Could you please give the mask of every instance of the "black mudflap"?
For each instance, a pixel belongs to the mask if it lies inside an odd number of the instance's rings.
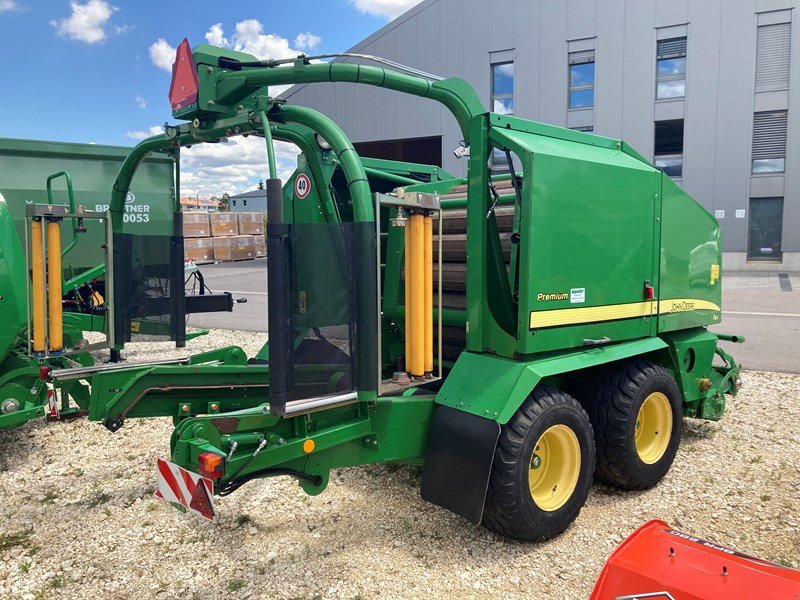
[[[500,426],[497,422],[444,406],[439,406],[436,410],[430,430],[421,485],[421,495],[424,500],[443,507],[478,525],[481,521],[495,450],[500,432]]]

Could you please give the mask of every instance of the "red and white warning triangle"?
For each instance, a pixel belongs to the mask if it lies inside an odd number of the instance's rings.
[[[162,459],[157,460],[157,486],[155,497],[184,507],[188,512],[212,521],[216,515],[213,501],[213,481],[198,474],[187,470],[169,461]]]

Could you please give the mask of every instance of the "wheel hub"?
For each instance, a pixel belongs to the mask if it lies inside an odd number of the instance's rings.
[[[660,392],[653,392],[645,399],[640,408],[637,416],[634,436],[637,453],[640,459],[646,464],[653,464],[659,461],[665,454],[670,441],[673,423],[672,410],[668,397]]]
[[[535,445],[529,466],[529,486],[531,495],[536,505],[542,510],[551,512],[559,509],[568,501],[576,488],[580,473],[581,461],[580,444],[574,431],[566,425],[560,424],[551,427],[544,432]]]

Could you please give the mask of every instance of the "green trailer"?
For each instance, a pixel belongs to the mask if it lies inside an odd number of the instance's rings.
[[[86,208],[93,211],[104,212],[108,209],[111,186],[122,162],[130,151],[129,147],[79,143],[0,138],[0,190],[14,218],[20,239],[24,239],[25,210],[28,203],[69,205],[70,199],[67,186]],[[125,228],[154,231],[165,222],[171,230],[173,217],[172,199],[176,189],[175,160],[169,155],[161,153],[148,156],[139,169],[126,201]],[[62,247],[65,251],[64,266],[66,278],[90,269],[105,262],[103,224],[95,221],[86,221],[86,232],[80,235],[66,227],[62,227]],[[60,172],[68,174],[48,180],[50,176]]]
[[[331,469],[381,462],[422,464],[421,497],[512,538],[540,541],[558,534],[577,518],[594,479],[628,490],[654,487],[673,465],[684,418],[720,419],[727,395],[737,394],[739,367],[718,345],[719,339],[737,339],[707,331],[721,319],[720,229],[712,216],[624,142],[487,112],[472,89],[460,79],[344,62],[317,63],[304,56],[286,61],[260,61],[246,54],[184,41],[178,49],[170,96],[174,116],[182,121],[136,146],[121,165],[109,202],[114,247],[136,247],[124,234],[125,199],[138,166],[151,153],[242,135],[264,136],[269,215],[268,244],[269,341],[255,357],[231,346],[169,364],[54,368],[43,375],[54,390],[77,381],[89,382],[88,398],[80,398],[89,416],[116,432],[129,418],[171,416],[175,421],[169,460],[158,460],[156,495],[200,516],[215,518],[215,497],[226,497],[253,479],[291,475],[308,494],[320,494],[327,486]],[[360,159],[345,133],[325,115],[269,95],[269,86],[341,82],[382,87],[440,102],[454,115],[464,138],[468,177],[456,178],[436,167]],[[282,187],[274,172],[273,138],[296,143],[302,152],[298,169]],[[134,257],[123,252],[113,255],[114,272],[129,270]],[[116,283],[109,293],[112,305],[125,302],[126,290]],[[505,157],[506,173],[496,173],[498,157]]]

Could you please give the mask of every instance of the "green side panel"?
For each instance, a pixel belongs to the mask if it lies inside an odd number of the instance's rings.
[[[24,239],[25,202],[47,203],[46,180],[49,175],[61,171],[67,171],[71,174],[74,186],[76,203],[92,211],[107,211],[112,188],[119,168],[130,149],[122,147],[0,138],[0,193],[4,196],[15,219],[20,239]],[[123,229],[125,233],[171,235],[174,186],[174,160],[162,155],[154,155],[145,160],[137,171],[127,200]],[[105,261],[101,244],[105,241],[104,224],[94,220],[86,220],[87,232],[79,235],[76,247],[64,257],[64,267],[68,279],[71,267],[76,274]],[[63,179],[54,181],[54,203],[67,205],[68,201]],[[69,222],[62,225],[62,248],[74,239]]]
[[[613,362],[618,360],[651,353],[666,348],[667,344],[659,338],[652,337],[589,350],[585,349],[573,350],[526,362],[485,354],[462,352],[436,398],[437,403],[497,421],[502,424],[506,423],[538,383],[544,378]]]
[[[518,353],[527,354],[583,346],[586,339],[608,338],[614,342],[653,335],[650,305],[635,306],[644,302],[644,282],[655,280],[656,264],[655,226],[659,172],[634,157],[614,149],[511,130],[493,129],[492,140],[512,149],[520,156],[526,174],[522,202],[518,326]]]
[[[662,336],[668,345],[670,356],[672,360],[674,375],[682,393],[684,404],[684,409],[688,417],[699,416],[700,403],[707,396],[701,388],[701,379],[713,379],[712,364],[717,346],[717,337],[703,328],[697,328],[666,333]]]
[[[0,194],[0,237],[3,241],[0,245],[0,313],[2,317],[0,321],[0,363],[4,359],[12,347],[21,328],[25,326],[26,320],[26,281],[24,252],[16,231],[14,221],[7,205]]]
[[[660,332],[679,330],[719,323],[721,315],[720,311],[722,290],[721,279],[721,232],[715,218],[666,176],[662,176],[662,239],[659,298],[661,307],[658,327]],[[679,299],[685,302],[671,303],[670,299]]]

